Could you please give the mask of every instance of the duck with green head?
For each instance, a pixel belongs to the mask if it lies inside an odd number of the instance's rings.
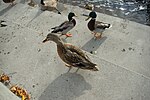
[[[88,56],[86,55],[85,54],[82,50],[75,46],[68,43],[64,43],[57,35],[51,33],[49,34],[48,34],[46,38],[43,42],[44,44],[47,41],[52,41],[56,43],[57,45],[57,51],[59,56],[66,64],[70,69],[69,68],[69,72],[72,67],[77,67],[78,69],[76,70],[81,69],[85,69],[94,71],[98,71],[97,65],[93,63],[90,61]]]
[[[73,35],[71,34],[67,34],[68,30],[69,32],[74,26],[75,28],[76,22],[76,20],[72,17],[76,17],[75,13],[71,12],[68,14],[68,21],[63,22],[63,23],[58,26],[52,28],[50,28],[54,30],[50,33],[57,33],[62,35],[60,36],[65,35],[67,36],[65,37],[70,37]]]
[[[91,34],[94,34],[94,37],[99,38],[101,38],[102,33],[106,28],[110,28],[111,25],[110,24],[97,21],[96,20],[97,15],[95,11],[91,11],[93,12],[90,12],[88,18],[87,17],[86,21],[91,18],[91,19],[88,23],[87,25],[89,30],[93,33]],[[100,33],[100,35],[97,34]]]

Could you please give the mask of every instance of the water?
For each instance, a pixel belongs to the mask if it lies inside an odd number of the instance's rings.
[[[150,25],[150,11],[148,14],[148,6],[147,6],[150,1],[150,0],[58,0],[64,3],[65,3],[73,5],[77,5],[81,7],[85,7],[83,6],[87,3],[92,4],[94,4],[95,8],[94,10],[101,13],[107,14],[109,15],[118,17],[126,19],[137,22],[142,24],[149,25]]]

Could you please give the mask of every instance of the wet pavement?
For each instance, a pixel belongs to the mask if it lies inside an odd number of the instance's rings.
[[[79,6],[83,8],[87,2],[89,4],[94,4],[95,8],[94,10],[101,13],[107,14],[113,16],[122,18],[137,22],[142,24],[149,25],[150,25],[150,12],[149,14],[148,10],[150,7],[149,8],[149,3],[150,1],[148,0],[70,0],[72,1],[68,0],[59,0],[62,2],[66,4],[74,5]]]

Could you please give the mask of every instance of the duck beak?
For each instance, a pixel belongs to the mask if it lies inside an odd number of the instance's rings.
[[[46,39],[41,42],[44,43],[48,41],[47,37]]]
[[[90,19],[92,17],[88,16],[88,18],[84,20],[86,21]]]

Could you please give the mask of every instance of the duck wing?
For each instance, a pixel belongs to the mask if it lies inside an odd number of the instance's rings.
[[[72,28],[74,26],[72,22],[66,21],[64,22],[58,26],[57,26],[50,29],[55,29],[50,33],[54,33],[61,32],[68,29],[68,28]]]
[[[86,59],[90,60],[88,56],[79,48],[68,43],[65,43],[66,46],[68,50],[69,50],[76,53]]]
[[[111,27],[110,26],[110,24],[102,22],[96,21],[95,23],[95,27],[98,28],[103,29]]]
[[[82,50],[77,47],[67,43],[65,44],[67,51],[67,53],[65,55],[66,60],[70,63],[71,63],[71,65],[82,68],[83,69],[88,69],[89,67],[93,67],[97,65],[93,63],[89,60],[89,59],[87,55],[85,55],[85,54]]]

